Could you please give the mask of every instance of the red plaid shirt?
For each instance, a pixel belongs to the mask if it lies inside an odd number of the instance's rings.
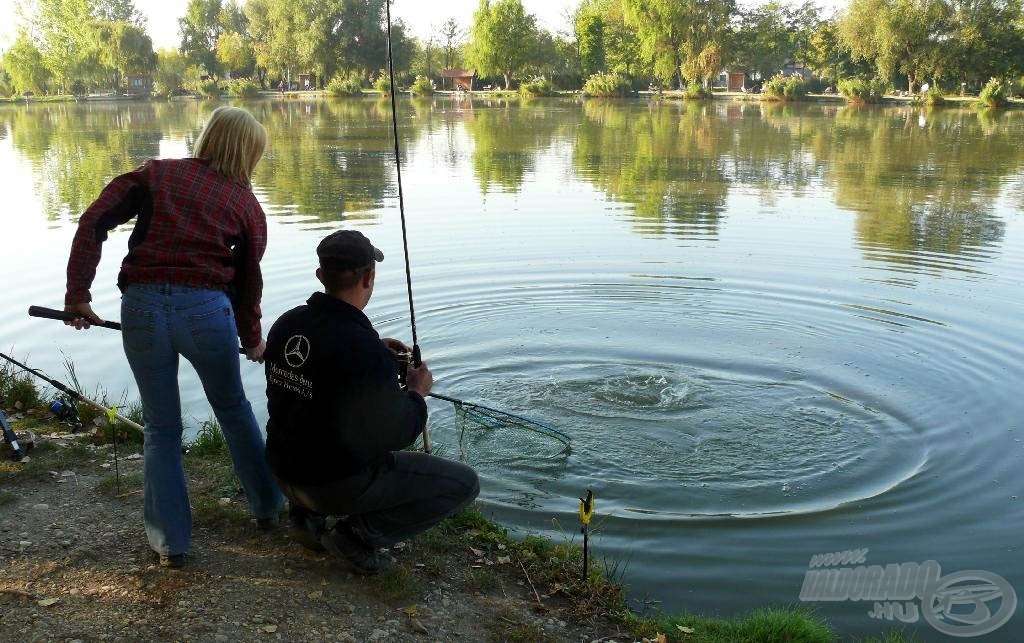
[[[265,214],[251,190],[208,168],[200,159],[150,160],[140,167],[111,181],[82,216],[73,242],[67,272],[66,305],[91,301],[90,289],[101,254],[101,245],[110,230],[136,217],[136,223],[128,242],[129,250],[122,263],[118,284],[122,289],[129,284],[170,284],[226,290],[232,295],[239,337],[244,347],[254,347],[262,340],[260,303],[263,283],[259,264],[265,251],[267,234]]]

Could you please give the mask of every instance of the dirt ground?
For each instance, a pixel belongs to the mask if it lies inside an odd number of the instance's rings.
[[[586,611],[560,594],[558,583],[547,587],[531,578],[521,560],[497,539],[475,538],[481,530],[447,523],[392,551],[398,566],[382,576],[366,578],[349,574],[341,563],[292,542],[287,528],[259,534],[221,466],[196,461],[188,465],[195,523],[193,547],[182,570],[159,568],[142,529],[141,458],[122,447],[119,460],[120,486],[116,484],[111,446],[94,446],[72,436],[55,434],[39,439],[28,463],[10,463],[5,447],[1,448],[0,489],[0,641],[593,641],[634,640],[616,619]]]

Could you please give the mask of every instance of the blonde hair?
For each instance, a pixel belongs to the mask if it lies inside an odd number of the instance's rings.
[[[208,161],[209,167],[228,178],[250,187],[252,174],[264,151],[267,139],[265,129],[248,111],[236,107],[222,106],[214,110],[205,126],[196,143],[194,157]]]

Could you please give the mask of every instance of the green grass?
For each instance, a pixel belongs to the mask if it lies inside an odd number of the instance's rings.
[[[47,440],[37,440],[33,449],[27,453],[30,457],[28,462],[15,462],[5,457],[0,460],[0,482],[10,482],[20,480],[50,480],[50,471],[74,470],[97,459],[98,455],[90,446],[79,441],[72,442],[66,446],[59,446]]]
[[[699,643],[771,643],[776,642],[831,643],[836,638],[827,623],[812,611],[801,607],[789,608],[760,608],[744,616],[729,619],[709,618],[697,615],[667,616],[643,618],[628,614],[626,621],[635,635],[652,638],[658,633],[663,633],[669,641],[683,641]]]
[[[375,576],[367,578],[367,586],[377,597],[386,602],[392,603],[413,599],[419,592],[419,583],[407,567],[400,565],[395,565]]]
[[[214,459],[230,459],[225,438],[217,420],[211,417],[201,422],[199,430],[196,436],[188,446],[188,454],[194,457]]]

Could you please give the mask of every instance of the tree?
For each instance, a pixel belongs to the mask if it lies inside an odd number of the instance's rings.
[[[681,89],[685,75],[683,69],[684,62],[690,61],[690,74],[697,73],[697,60],[708,47],[721,44],[726,36],[727,26],[735,10],[735,0],[622,0],[626,23],[636,29],[639,39],[641,52],[645,59],[651,63],[655,75],[667,82],[677,78]]]
[[[92,0],[92,7],[91,14],[96,20],[107,22],[127,22],[137,27],[144,28],[146,23],[146,18],[135,6],[133,0]]]
[[[880,78],[887,79],[897,73],[906,76],[909,93],[913,93],[919,81],[938,70],[946,31],[945,26],[950,8],[942,0],[852,0],[845,15],[838,22],[839,35],[844,46],[849,49],[855,59],[872,61]]]
[[[819,21],[817,8],[808,2],[797,6],[783,4],[777,0],[741,12],[737,30],[734,35],[731,59],[733,66],[750,73],[757,73],[766,79],[776,74],[789,62],[806,62],[809,55],[813,55],[811,40]]]
[[[1024,68],[1024,18],[1020,0],[949,0],[948,32],[941,42],[942,53],[935,66],[937,74],[965,83],[980,85],[992,77],[1006,77]]]
[[[219,65],[230,75],[246,76],[252,73],[255,63],[255,56],[252,47],[245,37],[235,31],[224,31],[217,40],[216,54]]]
[[[91,7],[88,0],[36,0],[32,28],[37,35],[43,64],[54,75],[59,92],[66,91],[75,75],[87,61],[87,54],[92,48],[92,25]]]
[[[177,50],[171,49],[159,50],[156,55],[157,61],[154,77],[154,90],[159,94],[172,95],[182,89],[185,81],[188,62]]]
[[[119,21],[120,22],[99,22],[94,25],[94,39],[99,64],[111,73],[111,81],[115,91],[119,89],[124,75],[133,72],[148,72],[153,70],[156,64],[156,58],[150,38],[142,28],[132,23]]]
[[[457,59],[458,53],[462,45],[463,31],[459,25],[455,18],[449,18],[442,26],[440,32],[440,40],[444,53],[444,68],[450,69],[455,67]]]
[[[600,13],[592,7],[581,5],[576,14],[573,23],[581,72],[585,78],[591,75],[605,70],[606,66],[604,20]]]
[[[216,54],[217,43],[224,30],[221,22],[222,0],[189,0],[185,15],[179,19],[179,32],[181,37],[180,52],[194,64],[202,66],[208,75],[219,76],[220,66]]]
[[[532,54],[536,49],[537,34],[536,17],[532,14],[527,14],[520,0],[482,0],[474,16],[471,48],[473,61],[483,75],[497,74],[503,76],[505,83],[505,89],[509,89],[512,76],[521,73],[530,62]]]
[[[25,31],[21,31],[12,46],[8,49],[3,58],[3,67],[10,78],[10,82],[15,93],[23,93],[29,91],[41,93],[50,74],[44,63],[43,55],[29,37]]]

